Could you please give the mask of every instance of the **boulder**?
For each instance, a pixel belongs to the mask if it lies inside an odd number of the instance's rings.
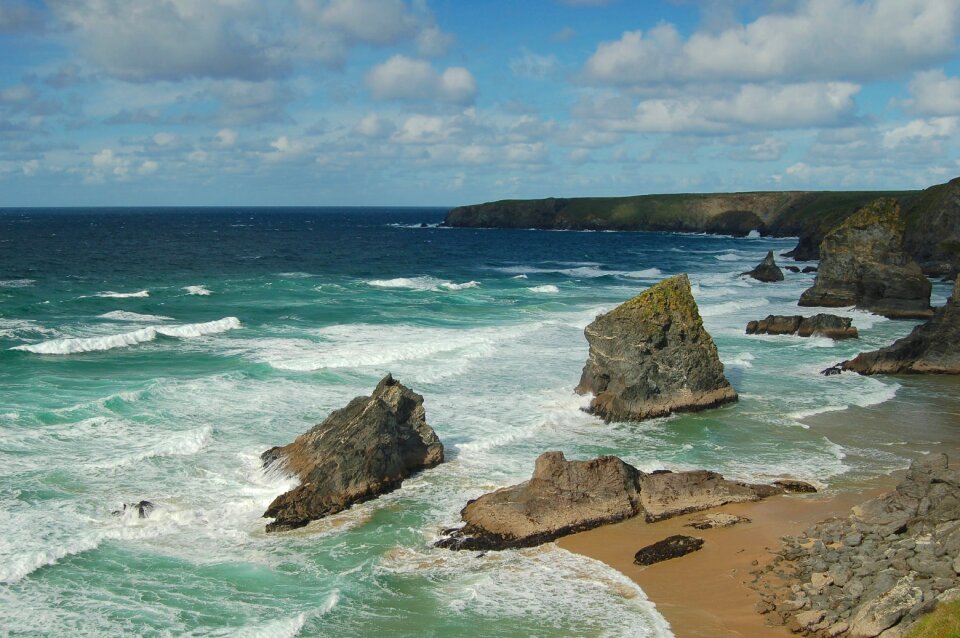
[[[800,273],[800,268],[796,266],[789,265],[784,267],[784,269],[790,272],[795,273]]]
[[[686,275],[682,274],[664,280],[605,314],[599,316],[584,329],[590,350],[576,393],[595,395],[588,410],[608,421],[639,420],[665,416],[673,412],[702,410],[737,400],[737,394],[724,376],[716,346],[704,327]]]
[[[742,516],[720,512],[714,512],[692,521],[685,526],[700,530],[730,527],[737,524],[752,522],[749,518]]]
[[[754,501],[783,492],[779,488],[769,485],[748,484],[725,479],[718,473],[705,470],[694,470],[681,472],[658,472],[642,475],[640,479],[640,504],[647,522],[658,521],[691,512],[703,510],[730,503]]]
[[[746,334],[797,335],[802,337],[821,336],[837,339],[858,338],[858,330],[852,326],[852,319],[829,314],[821,313],[810,317],[805,317],[798,315],[787,316],[779,315],[768,315],[765,319],[750,321],[746,327]]]
[[[781,489],[786,493],[815,493],[818,491],[816,487],[808,482],[790,479],[781,479],[773,482],[773,485]]]
[[[759,281],[768,283],[785,280],[782,270],[776,264],[773,251],[769,250],[765,258],[752,270],[741,274],[749,276]]]
[[[916,327],[909,335],[884,348],[860,354],[852,360],[840,364],[844,369],[858,372],[866,375],[877,374],[930,373],[960,374],[960,276],[955,283],[952,296],[943,307],[937,309],[929,321]]]
[[[808,266],[803,268],[801,272],[805,274],[814,273],[818,272],[818,268],[813,266]]]
[[[680,557],[701,549],[704,543],[704,539],[683,535],[673,535],[662,540],[642,548],[635,553],[634,564],[646,566],[667,560]]]
[[[143,519],[148,518],[156,506],[151,502],[146,500],[142,500],[136,503],[124,503],[121,509],[112,511],[112,516],[123,516],[128,511],[136,511],[139,519]]]
[[[388,373],[369,396],[356,397],[345,407],[332,413],[322,422],[286,446],[270,448],[260,456],[266,466],[274,467],[300,478],[300,485],[276,498],[262,516],[276,519],[266,527],[268,532],[294,529],[395,489],[413,472],[438,465],[444,458],[443,445],[425,419],[423,397],[395,380]]]
[[[637,469],[614,456],[604,456],[586,461],[567,461],[561,451],[543,453],[536,461],[533,476],[526,482],[489,493],[469,503],[460,513],[465,525],[437,543],[441,547],[456,549],[502,549],[533,546],[551,541],[561,536],[632,517],[640,512],[639,481],[641,474]]]
[[[920,269],[903,248],[904,223],[901,217],[899,204],[894,199],[880,199],[859,210],[826,235],[821,245],[821,259],[814,285],[802,294],[799,305],[836,307],[853,306],[892,318],[926,318],[933,314],[929,304],[931,285]]]
[[[914,606],[923,600],[923,591],[918,587],[914,586],[914,575],[907,575],[900,579],[893,587],[876,598],[867,601],[861,605],[854,615],[851,621],[848,635],[852,638],[872,638],[879,635],[885,630],[899,622]]]
[[[529,481],[486,494],[468,503],[460,513],[464,524],[461,528],[445,530],[445,536],[435,545],[452,549],[485,550],[535,546],[563,536],[640,515],[648,522],[656,521],[733,502],[753,501],[783,492],[774,486],[749,484],[726,480],[719,474],[702,470],[683,472],[658,471],[647,475],[614,456],[604,456],[586,461],[567,461],[561,451],[543,453],[536,461],[534,473]]]

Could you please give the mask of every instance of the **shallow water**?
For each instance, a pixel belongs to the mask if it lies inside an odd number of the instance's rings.
[[[844,485],[904,467],[915,456],[959,442],[954,380],[822,377],[818,370],[908,333],[913,325],[846,310],[862,333],[860,341],[744,336],[746,321],[773,313],[797,314],[795,301],[814,276],[790,273],[784,283],[764,284],[739,278],[769,250],[789,251],[792,240],[738,239],[697,235],[449,229],[434,227],[446,211],[434,209],[351,209],[139,210],[2,212],[0,216],[0,615],[10,633],[49,635],[465,635],[483,628],[483,635],[669,636],[663,620],[632,582],[602,565],[552,547],[481,555],[430,549],[440,530],[455,523],[465,500],[528,477],[538,453],[560,448],[572,459],[614,453],[643,469],[708,467],[739,479],[768,480],[783,474],[829,486]],[[664,277],[689,272],[702,314],[741,401],[720,409],[640,424],[605,424],[579,410],[585,401],[572,393],[588,350],[581,330],[592,318]],[[292,482],[259,469],[258,453],[291,440],[356,395],[368,393],[387,371],[424,395],[428,419],[446,445],[448,463],[408,480],[400,490],[294,533],[266,536],[260,514]],[[110,514],[124,503],[145,499],[158,505],[148,519]],[[949,289],[938,283],[934,299],[942,303]]]

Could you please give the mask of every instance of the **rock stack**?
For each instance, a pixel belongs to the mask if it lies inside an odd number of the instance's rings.
[[[272,448],[261,455],[265,466],[274,467],[297,476],[301,482],[299,486],[277,497],[262,516],[276,519],[266,527],[268,532],[294,529],[395,489],[413,472],[438,465],[444,458],[443,446],[425,419],[423,397],[395,380],[388,374],[377,386],[371,396],[356,397],[345,407],[332,413],[322,422],[286,446]]]
[[[783,281],[784,277],[782,270],[776,264],[773,252],[771,249],[762,261],[752,270],[741,274],[763,282],[768,283],[772,282]]]
[[[909,335],[884,348],[870,352],[862,353],[852,360],[843,362],[840,367],[867,375],[874,374],[931,373],[960,374],[960,276],[955,282],[952,296],[943,307],[937,309],[929,321],[916,327]]]
[[[896,199],[880,199],[861,209],[825,236],[821,246],[821,261],[814,285],[802,294],[798,305],[836,307],[853,306],[892,318],[928,318],[933,312],[929,305],[931,285],[918,266],[903,248],[904,225]]]
[[[737,400],[737,394],[725,377],[715,344],[704,328],[687,276],[682,274],[664,280],[605,314],[599,316],[584,329],[590,350],[576,393],[594,395],[589,411],[609,421],[643,420],[677,412],[702,410]]]

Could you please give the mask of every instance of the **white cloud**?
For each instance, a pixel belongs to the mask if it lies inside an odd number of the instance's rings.
[[[370,113],[360,120],[356,127],[357,132],[366,137],[373,138],[380,138],[387,137],[396,130],[396,125],[390,120],[374,113]]]
[[[171,144],[176,141],[177,136],[168,132],[159,132],[152,136],[152,139],[154,143],[159,146],[166,146]]]
[[[228,128],[224,128],[217,132],[215,139],[220,146],[227,147],[233,146],[236,142],[238,138],[237,132]]]
[[[269,144],[273,151],[261,153],[262,157],[269,162],[281,162],[296,159],[304,155],[308,150],[307,144],[300,140],[291,140],[287,135],[282,135]]]
[[[908,143],[927,142],[952,138],[957,133],[960,122],[960,117],[938,117],[940,118],[921,119],[913,120],[884,133],[883,138],[883,146],[887,148],[894,148]]]
[[[160,165],[155,161],[151,160],[146,160],[139,166],[138,173],[141,175],[149,175],[157,171]]]
[[[673,25],[662,24],[646,32],[626,31],[618,41],[601,43],[585,65],[584,76],[588,81],[600,84],[625,85],[695,81],[823,80],[838,79],[860,80],[895,76],[918,65],[945,59],[953,53],[960,26],[960,3],[950,0],[806,0],[796,4],[794,11],[761,16],[749,24],[734,26],[718,32],[697,32],[685,40]]]
[[[427,61],[414,59],[398,54],[370,70],[366,77],[366,83],[373,97],[380,100],[437,101],[459,104],[468,104],[473,102],[477,92],[475,80],[468,69],[461,67],[450,67],[440,73]]]
[[[319,3],[308,0],[300,0],[299,5],[307,14],[316,11],[316,17],[321,24],[337,30],[351,39],[371,44],[386,45],[394,43],[415,33],[418,27],[418,22],[414,16],[410,14],[402,0],[332,0],[326,3]]]
[[[444,33],[435,25],[429,25],[420,31],[416,38],[417,51],[420,55],[428,57],[435,57],[445,54],[453,44],[455,39],[452,34]]]
[[[509,66],[512,73],[517,76],[539,79],[544,79],[550,76],[556,72],[560,65],[559,61],[555,55],[540,55],[524,49],[521,55],[511,60]]]
[[[127,177],[129,170],[129,160],[116,156],[112,149],[106,148],[94,154],[91,159],[93,169],[84,180],[89,183],[99,183],[104,181],[108,177],[112,177],[118,179],[123,179]]]
[[[960,114],[960,77],[953,76],[949,77],[941,70],[928,70],[915,74],[908,87],[912,98],[904,104],[911,112],[922,115],[944,116]]]
[[[786,86],[749,84],[728,89],[716,95],[695,91],[669,98],[642,99],[630,110],[629,99],[623,96],[603,96],[592,104],[588,102],[578,106],[577,113],[611,130],[664,133],[686,132],[703,133],[720,133],[743,129],[769,130],[837,125],[853,117],[856,106],[854,97],[860,90],[859,85],[843,82],[787,84]]]
[[[32,177],[38,174],[40,170],[41,166],[40,162],[35,159],[25,161],[22,166],[22,171],[24,175],[28,177]]]

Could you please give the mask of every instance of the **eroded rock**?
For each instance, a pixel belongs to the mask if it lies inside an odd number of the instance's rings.
[[[635,554],[634,563],[642,566],[646,566],[683,556],[701,549],[704,543],[704,539],[683,535],[672,535],[662,540],[642,548]]]
[[[703,410],[736,400],[737,394],[724,376],[715,344],[704,327],[686,275],[678,275],[664,280],[611,311],[596,318],[585,330],[589,348],[589,355],[576,391],[580,394],[594,394],[589,411],[609,421],[641,420],[663,416],[676,412]]]
[[[824,313],[820,313],[811,317],[804,317],[800,315],[769,315],[764,319],[747,322],[746,334],[794,335],[803,337],[818,336],[823,336],[838,340],[858,337],[858,330],[852,326],[852,319]]]
[[[771,249],[762,261],[752,270],[741,274],[762,282],[769,283],[783,281],[784,277],[782,270],[776,264],[774,255]]]
[[[904,224],[898,203],[892,199],[880,199],[861,209],[827,234],[821,245],[821,259],[814,286],[803,293],[798,304],[802,306],[823,306],[834,307],[853,306],[892,318],[925,318],[931,316],[933,312],[929,305],[931,285],[918,266],[903,248]]]
[[[354,504],[369,500],[397,488],[413,472],[435,466],[444,460],[443,445],[425,419],[423,397],[395,380],[388,373],[370,396],[356,397],[345,407],[332,413],[322,422],[286,446],[270,448],[260,456],[266,466],[274,466],[298,477],[301,482],[299,486],[275,498],[262,516],[276,519],[267,526],[267,531],[280,531],[302,527],[311,521],[342,511]]]

